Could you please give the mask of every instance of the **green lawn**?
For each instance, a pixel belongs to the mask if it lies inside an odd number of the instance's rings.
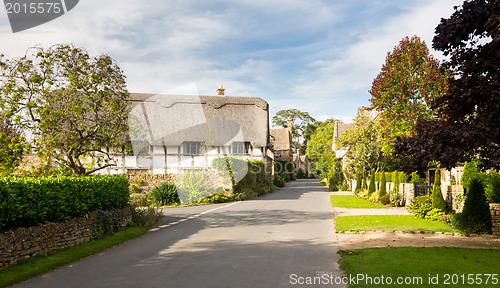
[[[29,279],[37,275],[45,273],[64,265],[97,253],[113,246],[137,237],[146,233],[148,230],[145,228],[134,227],[116,233],[110,236],[59,251],[47,256],[34,257],[26,261],[8,268],[4,270],[0,270],[0,287],[3,288]]]
[[[430,221],[415,217],[411,215],[359,215],[357,216],[344,216],[336,217],[335,220],[336,232],[354,231],[352,232],[364,231],[428,231],[437,232],[445,232],[462,233],[462,231],[450,227],[438,221]]]
[[[354,279],[349,287],[500,287],[500,251],[487,249],[452,248],[442,247],[436,248],[398,247],[396,248],[373,248],[339,251],[341,256],[340,265],[348,274],[347,278]],[[398,285],[398,281],[407,282],[406,284]],[[392,280],[392,285],[387,284]]]
[[[333,207],[348,208],[387,208],[385,206],[368,201],[360,198],[354,195],[331,195],[331,202]]]

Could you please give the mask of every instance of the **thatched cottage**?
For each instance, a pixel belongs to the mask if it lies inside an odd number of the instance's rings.
[[[130,136],[133,153],[118,153],[114,154],[117,166],[108,168],[107,173],[145,173],[154,174],[177,173],[189,170],[209,169],[214,158],[231,155],[246,159],[255,159],[267,161],[271,161],[268,156],[269,140],[269,106],[267,102],[259,98],[253,97],[234,97],[224,96],[224,91],[222,87],[218,91],[218,96],[199,96],[148,94],[132,93],[129,99],[131,106],[129,117]]]

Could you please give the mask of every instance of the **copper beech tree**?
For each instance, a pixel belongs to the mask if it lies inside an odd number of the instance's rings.
[[[419,37],[413,36],[412,38],[406,37],[387,56],[381,71],[374,80],[370,91],[372,108],[380,111],[380,121],[384,128],[382,143],[383,152],[389,154],[393,152],[393,143],[397,136],[410,136],[413,128],[419,119],[426,119],[433,116],[429,103],[444,94],[446,89],[446,70],[441,68],[439,61],[430,55],[428,47]]]
[[[457,7],[449,19],[442,19],[436,30],[436,34],[433,40],[433,48],[442,52],[449,58],[443,65],[454,72],[449,79],[449,88],[445,94],[432,100],[430,105],[435,117],[419,119],[414,135],[399,138],[395,147],[395,154],[410,161],[407,170],[412,170],[418,167],[426,167],[430,161],[439,161],[443,167],[450,168],[459,163],[477,158],[479,168],[500,168],[500,0],[474,0],[464,2],[462,6]]]
[[[112,165],[111,158],[105,147],[121,146],[127,129],[127,102],[128,94],[123,73],[114,60],[106,55],[91,57],[85,49],[67,45],[56,45],[46,50],[41,47],[35,47],[28,50],[25,56],[17,59],[8,59],[0,54],[0,113],[3,119],[7,119],[18,126],[30,131],[33,136],[32,142],[41,156],[51,157],[61,166],[69,168],[77,176],[87,175]]]

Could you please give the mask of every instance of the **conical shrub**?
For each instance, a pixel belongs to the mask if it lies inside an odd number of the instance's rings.
[[[437,169],[435,172],[435,176],[434,185],[432,193],[432,204],[433,208],[437,208],[442,210],[445,211],[447,207],[445,206],[447,206],[444,200],[441,190],[440,175],[440,173]]]
[[[370,181],[368,189],[368,194],[370,195],[375,192],[375,174],[376,173],[372,172],[370,177]]]
[[[492,221],[489,206],[486,200],[484,188],[478,176],[471,179],[469,186],[469,191],[467,191],[466,198],[460,222],[461,228],[471,233],[491,233]]]

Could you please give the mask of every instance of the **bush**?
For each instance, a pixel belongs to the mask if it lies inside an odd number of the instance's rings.
[[[5,228],[24,227],[33,226],[47,221],[58,222],[83,215],[96,210],[111,210],[125,207],[129,201],[129,183],[126,177],[119,175],[106,175],[104,176],[37,178],[20,178],[8,177],[0,178],[0,230]]]
[[[224,188],[218,187],[213,187],[210,181],[209,174],[202,172],[185,172],[184,174],[180,175],[178,184],[177,185],[177,190],[181,203],[185,204],[188,203],[193,203],[205,198],[209,197],[220,192]],[[255,180],[255,176],[253,173],[253,180]]]
[[[303,179],[307,178],[306,172],[303,168],[299,168],[297,172],[297,179]]]
[[[460,184],[463,186],[465,194],[466,193],[468,193],[469,187],[471,182],[473,178],[477,178],[478,177],[480,173],[475,160],[471,160],[470,162],[465,162],[463,173],[460,180]]]
[[[209,197],[198,200],[196,203],[200,204],[201,203],[221,203],[228,202],[234,200],[234,196],[225,194],[226,193],[220,192],[216,194]]]
[[[179,204],[180,201],[175,184],[164,182],[154,187],[148,195],[148,199],[150,200],[152,204],[157,205],[164,206],[168,205]]]
[[[290,180],[293,181],[297,180],[297,179],[294,173],[290,173]]]
[[[261,196],[270,193],[274,192],[277,188],[276,186],[269,183],[260,183],[257,185],[257,189],[256,189],[259,196]]]
[[[397,206],[399,207],[404,206],[404,200],[402,196],[399,192],[394,192],[394,191],[390,193],[390,202],[392,206]]]
[[[500,203],[500,174],[497,172],[491,171],[487,178],[487,184],[485,188],[485,192],[487,201],[490,203]]]
[[[476,177],[471,179],[469,183],[469,190],[467,193],[465,202],[462,214],[461,224],[463,229],[471,233],[491,233],[492,221],[488,203],[486,201],[485,195],[484,188],[480,180]]]
[[[383,171],[380,177],[381,178],[380,182],[380,197],[387,195],[386,184],[386,175]]]
[[[149,207],[145,209],[133,209],[132,214],[132,224],[137,227],[141,227],[148,228],[152,225],[157,222],[160,216],[160,213],[156,210],[153,208]]]
[[[274,178],[273,184],[278,187],[285,187],[285,182],[282,177],[280,177],[277,173],[276,175],[275,173]]]
[[[421,185],[425,183],[425,178],[420,177],[417,172],[412,172],[411,175],[411,183],[417,182]]]
[[[432,204],[433,208],[438,209],[442,211],[446,211],[447,210],[447,206],[444,200],[441,190],[440,174],[439,170],[435,170],[435,178],[434,185],[432,193]]]
[[[370,194],[371,195],[374,191],[375,193],[375,173],[372,172],[370,177],[370,181],[368,189],[368,194]]]
[[[356,183],[355,192],[357,192],[361,190],[362,178],[360,173],[357,173],[356,176]]]
[[[410,201],[410,205],[407,208],[408,211],[415,216],[419,218],[423,218],[425,219],[426,214],[430,212],[433,209],[432,204],[432,200],[430,196],[424,195],[423,196],[419,196]]]
[[[379,191],[376,191],[370,194],[368,194],[368,199],[370,202],[377,203],[379,202],[380,196]]]
[[[379,200],[381,204],[382,203],[383,205],[387,205],[390,204],[391,200],[390,202],[390,195],[388,194],[384,194],[386,195],[380,196]]]
[[[247,188],[241,191],[234,193],[236,201],[237,200],[244,200],[252,198],[258,196],[256,191]]]
[[[432,209],[426,213],[425,218],[427,220],[434,221],[439,220],[439,219],[443,214],[444,216],[444,211],[438,208],[434,208]]]
[[[131,193],[130,196],[130,203],[132,207],[144,207],[149,206],[149,200],[147,194],[139,193]]]
[[[362,181],[361,184],[362,182],[361,190],[367,190],[368,188],[366,179],[366,175],[363,171],[362,177]]]

